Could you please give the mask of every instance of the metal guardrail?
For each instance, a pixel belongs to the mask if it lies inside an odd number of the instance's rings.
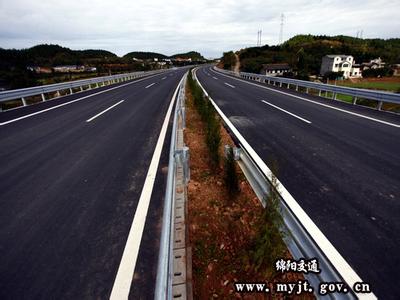
[[[93,85],[96,88],[103,86],[125,81],[158,73],[165,71],[166,70],[158,70],[154,71],[142,72],[137,72],[122,74],[107,76],[99,77],[88,79],[67,82],[27,88],[13,90],[9,90],[0,92],[0,112],[1,110],[1,103],[8,102],[14,100],[19,100],[22,102],[22,106],[28,105],[25,98],[40,95],[43,102],[50,99],[46,99],[46,94],[51,93],[57,93],[57,97],[61,96],[60,95],[60,91],[68,91],[68,94],[72,94],[74,89],[79,88],[82,92],[86,86],[89,89],[91,89]]]
[[[319,96],[321,96],[323,91],[326,95],[328,92],[332,93],[332,99],[336,99],[338,94],[347,95],[353,97],[353,104],[356,104],[357,100],[362,99],[368,99],[378,101],[377,109],[381,110],[383,102],[387,102],[391,103],[400,104],[400,93],[394,93],[355,88],[345,87],[327,84],[299,80],[287,78],[270,76],[258,74],[242,72],[236,73],[232,71],[225,70],[214,67],[215,70],[224,73],[235,76],[238,76],[242,78],[275,85],[277,84],[281,87],[285,84],[288,89],[292,86],[294,86],[297,92],[299,87],[302,87],[306,89],[306,94],[310,89],[319,90]]]
[[[180,83],[179,90],[176,97],[176,103],[173,121],[169,158],[166,192],[164,202],[163,218],[157,274],[155,293],[155,299],[159,300],[172,299],[186,299],[188,295],[186,277],[186,260],[188,255],[185,242],[186,236],[185,211],[186,201],[186,188],[190,178],[189,169],[189,149],[184,145],[183,136],[183,130],[185,127],[185,86],[187,73],[185,74]]]
[[[193,72],[195,79],[218,113],[238,144],[240,148],[234,151],[235,157],[256,194],[264,206],[269,205],[265,202],[272,188],[276,190],[279,194],[280,200],[279,209],[284,221],[284,226],[283,230],[287,233],[283,238],[294,259],[308,259],[317,258],[321,272],[317,274],[313,273],[304,274],[314,288],[314,293],[318,299],[377,299],[373,293],[359,293],[354,289],[355,285],[362,282],[361,279],[310,218],[297,202],[279,181],[268,167],[228,118],[208,94],[196,76],[195,72]],[[323,296],[318,293],[319,283],[342,282],[346,284],[349,288],[348,293],[334,293]],[[276,185],[272,186],[274,177],[276,181]]]

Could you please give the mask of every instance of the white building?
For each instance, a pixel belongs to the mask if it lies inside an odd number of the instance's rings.
[[[328,72],[343,72],[343,78],[356,77],[362,77],[360,66],[355,64],[353,56],[349,55],[327,55],[322,58],[322,62],[320,72],[321,75],[325,75]]]
[[[271,76],[281,76],[285,74],[285,73],[292,72],[292,70],[289,65],[290,64],[284,63],[276,63],[274,64],[263,64],[262,67],[261,74]]]

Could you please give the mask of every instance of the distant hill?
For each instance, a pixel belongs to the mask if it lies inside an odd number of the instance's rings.
[[[123,58],[131,58],[144,59],[142,60],[156,58],[160,59],[171,58],[186,58],[184,59],[191,58],[193,61],[204,60],[204,57],[199,53],[194,51],[186,52],[188,53],[175,54],[171,56],[168,56],[163,54],[152,52],[141,52],[135,51],[137,52],[131,52],[123,56]]]
[[[56,66],[65,65],[85,65],[95,67],[96,73],[87,74],[84,76],[98,76],[102,75],[136,71],[143,71],[160,68],[158,64],[136,62],[132,59],[133,57],[146,60],[156,58],[160,59],[169,58],[166,55],[152,52],[131,52],[122,57],[108,51],[91,49],[87,50],[74,50],[57,45],[49,44],[42,44],[26,49],[6,49],[0,48],[0,88],[12,89],[38,85],[42,83],[47,84],[49,78],[60,81],[64,81],[66,76],[51,73],[37,73],[27,68],[37,66],[49,69]],[[184,58],[190,57],[193,61],[203,57],[198,53],[193,51],[183,54],[175,55]],[[70,73],[67,79],[73,80]]]
[[[318,74],[323,56],[330,54],[344,54],[354,56],[356,62],[359,63],[380,57],[388,64],[400,63],[400,39],[363,39],[346,36],[326,36],[298,35],[278,46],[267,46],[246,48],[238,51],[241,65],[241,70],[256,73],[261,72],[262,64],[273,63],[280,63],[285,62],[290,64],[292,68],[303,74]],[[225,57],[231,61],[231,54]],[[231,62],[225,65],[229,67]]]
[[[136,52],[131,52],[123,56],[123,58],[128,58],[133,59],[131,58],[141,59],[143,60],[156,58],[161,59],[167,58],[169,57],[163,54],[152,52],[146,52],[134,51]]]
[[[194,61],[205,60],[205,59],[199,52],[191,51],[190,52],[178,54],[172,55],[171,58],[190,58]]]
[[[86,64],[98,60],[103,60],[106,58],[117,58],[116,54],[103,50],[72,50],[58,45],[42,44],[30,48],[18,50],[14,49],[0,49],[0,70],[5,68],[18,66],[23,67],[35,65],[49,67],[59,65]]]

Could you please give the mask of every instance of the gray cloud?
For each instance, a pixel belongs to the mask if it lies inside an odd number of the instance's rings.
[[[157,51],[168,54],[196,49],[209,57],[218,57],[225,51],[255,45],[257,29],[263,29],[263,43],[274,44],[278,43],[280,16],[281,12],[285,14],[284,39],[300,34],[355,35],[358,30],[364,30],[364,37],[380,37],[384,38],[399,37],[400,19],[397,15],[400,10],[400,2],[389,0],[354,0],[345,2],[338,0],[323,0],[317,1],[307,0],[249,0],[237,1],[227,0],[185,1],[171,0],[167,2],[160,0],[147,1],[127,0],[100,1],[96,0],[44,0],[40,1],[20,0],[0,0],[0,48],[25,48],[40,43],[57,43],[74,49],[93,48],[100,48],[109,50],[120,55],[136,50]]]

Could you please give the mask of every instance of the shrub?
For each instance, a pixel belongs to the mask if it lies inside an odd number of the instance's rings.
[[[236,171],[235,161],[234,159],[233,148],[229,147],[226,155],[225,162],[225,174],[224,178],[225,182],[225,185],[230,196],[234,196],[235,194],[239,192],[239,188],[238,177]]]
[[[269,270],[272,274],[274,271],[274,262],[283,256],[285,251],[285,246],[282,239],[283,233],[282,231],[283,219],[279,211],[279,195],[277,191],[278,186],[276,177],[273,175],[271,186],[271,190],[266,202],[267,204],[262,217],[259,228],[257,238],[254,245],[255,249],[253,253],[253,258],[256,270],[262,269]]]
[[[219,166],[220,158],[219,152],[219,148],[221,143],[220,128],[219,122],[216,116],[215,110],[210,100],[204,96],[203,92],[198,84],[194,80],[190,72],[189,71],[188,83],[192,93],[194,101],[194,105],[199,113],[202,120],[206,126],[206,144],[209,151],[210,157],[210,162],[212,167],[215,168]]]

